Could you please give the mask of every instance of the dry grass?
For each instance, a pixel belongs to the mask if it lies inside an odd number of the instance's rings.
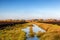
[[[40,40],[60,40],[60,34],[57,32],[48,32],[50,33],[46,33],[42,36],[41,36]]]

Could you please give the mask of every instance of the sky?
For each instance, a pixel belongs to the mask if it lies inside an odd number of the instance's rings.
[[[60,19],[60,0],[0,0],[0,20],[3,19],[36,19],[41,18],[45,19],[49,18]]]

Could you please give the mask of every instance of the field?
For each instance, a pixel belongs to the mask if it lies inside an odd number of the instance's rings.
[[[56,24],[51,24],[45,23],[33,22],[29,22],[25,23],[21,23],[23,24],[19,23],[17,24],[4,26],[4,28],[2,29],[0,28],[0,36],[0,40],[26,40],[28,37],[25,35],[28,34],[24,31],[21,30],[24,29],[28,27],[29,25],[30,27],[29,31],[30,29],[29,33],[29,37],[33,37],[31,38],[35,37],[33,36],[36,35],[36,37],[40,40],[60,40],[60,26]],[[34,33],[33,29],[32,28],[32,24],[35,24],[47,32],[43,32],[39,31],[36,33]],[[0,26],[1,27],[3,26]]]

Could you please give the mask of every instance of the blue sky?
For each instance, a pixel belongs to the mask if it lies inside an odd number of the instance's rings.
[[[59,19],[60,17],[60,1],[58,0],[0,0],[0,19],[26,19],[39,18],[44,18],[42,19],[51,18],[55,18]]]

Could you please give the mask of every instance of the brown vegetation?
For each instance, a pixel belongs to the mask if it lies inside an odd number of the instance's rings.
[[[60,34],[57,32],[48,32],[50,33],[46,33],[42,36],[41,36],[40,40],[60,40]]]
[[[38,31],[36,35],[37,37],[41,37],[45,32]]]
[[[29,36],[32,37],[34,37],[34,33],[31,25],[30,27]]]

